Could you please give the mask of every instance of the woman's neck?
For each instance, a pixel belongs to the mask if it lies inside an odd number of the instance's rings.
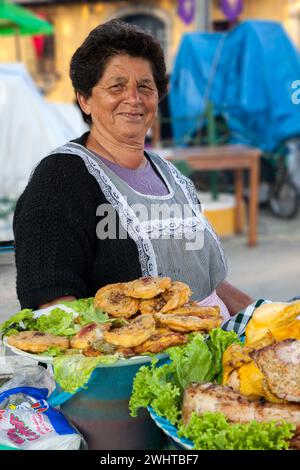
[[[91,131],[87,138],[86,145],[87,148],[97,153],[103,157],[123,167],[131,169],[135,169],[142,168],[146,166],[147,160],[144,154],[144,143],[136,144],[132,145],[120,144],[101,138],[101,143],[95,134]]]

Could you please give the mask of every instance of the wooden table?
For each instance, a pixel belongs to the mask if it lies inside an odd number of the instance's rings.
[[[169,160],[174,162],[182,160],[186,161],[190,168],[194,170],[212,171],[221,170],[234,170],[235,176],[236,219],[236,233],[241,233],[243,229],[243,170],[248,169],[250,174],[249,189],[248,222],[248,246],[255,246],[257,242],[258,197],[259,185],[260,158],[261,152],[259,149],[240,145],[227,145],[211,147],[197,146],[185,148],[174,147],[172,148],[154,149],[159,154]]]

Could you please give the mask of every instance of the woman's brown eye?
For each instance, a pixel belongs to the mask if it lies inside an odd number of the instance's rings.
[[[110,89],[112,89],[114,91],[122,90],[124,87],[124,86],[120,84],[116,84],[110,87]]]

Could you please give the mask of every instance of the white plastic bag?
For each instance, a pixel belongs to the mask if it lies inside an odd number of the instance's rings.
[[[12,448],[26,450],[76,450],[87,447],[83,438],[64,416],[62,413],[48,403],[47,398],[55,386],[55,383],[48,370],[36,364],[26,366],[16,370],[12,379],[5,383],[0,389],[0,449],[9,447]]]

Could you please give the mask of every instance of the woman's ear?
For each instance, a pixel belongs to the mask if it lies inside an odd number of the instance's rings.
[[[85,114],[90,115],[91,113],[91,107],[90,105],[91,97],[86,97],[83,95],[78,91],[77,90],[76,96],[80,107]]]

